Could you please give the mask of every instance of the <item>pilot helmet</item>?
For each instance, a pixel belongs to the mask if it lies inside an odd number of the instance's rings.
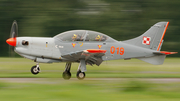
[[[75,34],[74,33],[72,38],[75,39],[77,38],[77,35]]]
[[[99,34],[96,38],[96,40],[99,40],[100,39],[100,35]]]

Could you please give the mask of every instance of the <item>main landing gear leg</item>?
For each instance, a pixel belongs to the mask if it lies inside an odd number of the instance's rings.
[[[62,75],[64,79],[65,79],[67,80],[71,78],[71,74],[70,71],[71,67],[71,63],[66,63],[65,70]]]
[[[40,71],[39,63],[36,64],[36,65],[31,68],[31,73],[35,75],[39,73]]]
[[[85,78],[85,71],[87,71],[86,68],[85,60],[83,59],[81,60],[80,61],[80,62],[77,73],[77,77],[80,81],[81,80]]]

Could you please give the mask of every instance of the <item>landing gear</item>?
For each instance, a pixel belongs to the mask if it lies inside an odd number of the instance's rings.
[[[71,78],[71,73],[69,72],[63,72],[63,75],[62,75],[64,79],[68,80],[69,79]]]
[[[63,78],[67,80],[71,78],[71,74],[70,71],[71,67],[71,63],[66,63],[65,70],[62,75]]]
[[[80,62],[77,73],[77,75],[76,75],[79,80],[81,80],[85,78],[85,74],[86,68],[85,60],[83,59],[81,59]]]
[[[81,80],[85,78],[85,72],[81,72],[80,69],[77,73],[77,75],[76,75],[79,80]]]
[[[31,73],[35,75],[39,73],[40,72],[40,68],[38,62],[37,65],[33,66],[31,69]]]
[[[85,78],[85,74],[86,68],[85,60],[81,59],[83,60],[80,60],[80,62],[77,73],[76,75],[79,80],[81,80]],[[66,63],[65,70],[62,75],[63,78],[67,80],[71,78],[71,72],[70,71],[71,67],[71,63]]]

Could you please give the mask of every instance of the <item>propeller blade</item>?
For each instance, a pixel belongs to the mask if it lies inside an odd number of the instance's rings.
[[[10,33],[10,38],[14,38],[18,36],[18,25],[15,19],[12,24],[11,30]]]
[[[18,35],[18,25],[16,20],[14,20],[12,24],[10,34],[10,38],[5,41],[10,45],[9,48],[9,54],[10,56],[14,56],[14,49],[16,45],[16,38]]]

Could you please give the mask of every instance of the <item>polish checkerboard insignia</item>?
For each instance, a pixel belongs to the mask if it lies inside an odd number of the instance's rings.
[[[144,36],[142,42],[142,44],[146,45],[150,45],[151,38],[149,37]]]

